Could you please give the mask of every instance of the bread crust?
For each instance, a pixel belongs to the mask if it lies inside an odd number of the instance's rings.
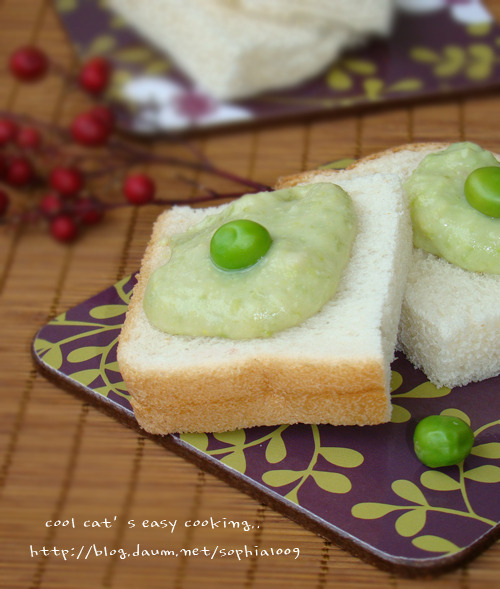
[[[333,181],[338,174],[348,172],[357,172],[365,164],[386,158],[400,152],[414,152],[421,153],[441,150],[450,146],[450,143],[440,142],[420,142],[414,143],[404,144],[371,154],[357,160],[345,168],[341,169],[316,169],[285,176],[279,178],[275,184],[274,188],[277,189],[287,188],[301,184],[312,182],[318,175],[331,175]]]

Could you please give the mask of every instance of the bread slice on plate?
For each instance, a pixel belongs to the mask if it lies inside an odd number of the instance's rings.
[[[399,345],[411,362],[422,370],[434,384],[451,388],[486,379],[500,374],[500,275],[470,272],[422,250],[414,248],[402,307],[399,334]],[[403,183],[412,173],[426,155],[445,149],[450,144],[440,143],[421,143],[405,145],[375,154],[359,160],[343,171],[312,171],[280,179],[276,187],[281,188],[328,177],[334,182],[337,177],[348,178],[380,172],[397,174]],[[500,155],[494,154],[498,160]]]
[[[296,326],[275,333],[269,337],[237,340],[215,337],[173,336],[154,329],[147,320],[142,304],[146,286],[152,271],[167,262],[170,254],[169,241],[174,234],[182,232],[220,208],[196,209],[178,206],[161,214],[156,222],[146,251],[119,342],[118,362],[129,391],[137,420],[149,432],[159,434],[178,432],[214,432],[254,426],[296,423],[363,425],[387,422],[391,415],[390,392],[390,363],[393,359],[403,293],[411,251],[411,227],[398,176],[388,174],[376,174],[360,177],[340,173],[335,175],[335,182],[347,192],[353,201],[358,227],[348,264],[343,272],[337,292],[318,313]],[[314,174],[312,182],[332,181],[331,173]]]
[[[167,54],[197,86],[218,100],[235,100],[249,97],[261,92],[291,87],[322,72],[344,49],[358,43],[360,35],[347,27],[331,23],[326,27],[310,21],[288,22],[254,11],[242,10],[238,3],[209,0],[108,0],[107,5],[130,24],[145,38]]]

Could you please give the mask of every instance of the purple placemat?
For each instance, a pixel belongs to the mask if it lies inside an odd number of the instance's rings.
[[[115,72],[107,98],[115,110],[120,126],[125,130],[144,133],[163,131],[168,132],[277,119],[326,111],[342,111],[355,108],[365,108],[375,105],[442,96],[498,87],[500,83],[500,29],[479,0],[437,0],[423,3],[416,0],[397,0],[398,9],[392,34],[387,40],[377,40],[360,49],[348,53],[319,76],[294,89],[269,93],[247,100],[230,103],[220,103],[196,90],[167,57],[145,42],[125,23],[106,9],[105,3],[92,0],[55,0],[55,6],[71,39],[83,59],[97,54],[104,55],[113,63]]]
[[[173,449],[304,525],[376,565],[408,575],[439,573],[464,563],[494,541],[500,534],[500,377],[456,389],[436,388],[401,355],[393,362],[392,395],[394,410],[393,421],[389,424],[361,427],[300,425],[253,428],[218,434],[197,434],[150,437]],[[61,385],[95,403],[126,424],[138,428],[116,360],[116,346],[135,279],[130,276],[51,321],[39,331],[33,342],[33,354],[39,368]],[[435,470],[423,466],[415,457],[412,448],[412,436],[416,422],[427,415],[441,413],[457,415],[470,423],[476,438],[472,453],[461,465]]]

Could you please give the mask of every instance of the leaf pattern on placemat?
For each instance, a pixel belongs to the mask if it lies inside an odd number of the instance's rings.
[[[498,496],[500,481],[500,407],[497,390],[500,378],[453,390],[435,387],[401,355],[393,363],[391,385],[394,411],[392,422],[381,426],[354,427],[315,425],[284,425],[210,434],[202,433],[181,434],[173,437],[191,451],[247,478],[249,482],[295,505],[305,512],[351,534],[376,550],[412,559],[427,558],[430,552],[436,556],[447,556],[463,550],[498,525],[500,518]],[[118,338],[136,278],[131,275],[89,300],[58,316],[40,330],[34,342],[34,349],[41,362],[64,377],[111,403],[131,411],[127,392],[116,358]],[[475,443],[470,456],[460,465],[437,470],[426,468],[417,461],[410,446],[412,431],[417,421],[431,413],[458,416],[474,428]]]
[[[282,496],[286,500],[316,514],[335,500],[336,510],[345,509],[345,523],[350,531],[357,528],[355,522],[380,522],[384,530],[379,538],[399,538],[398,551],[449,555],[461,550],[469,541],[460,538],[459,531],[474,523],[480,536],[497,524],[498,517],[490,517],[482,504],[485,489],[490,487],[498,492],[500,481],[500,442],[498,438],[500,419],[490,419],[475,428],[476,442],[468,459],[458,466],[437,470],[425,468],[415,477],[408,478],[380,476],[367,487],[365,479],[373,476],[371,464],[375,458],[371,443],[381,438],[367,436],[364,443],[359,442],[368,428],[340,428],[312,425],[295,426],[285,425],[211,434],[181,434],[178,439],[197,451]],[[40,331],[33,346],[43,363],[112,402],[130,409],[127,391],[116,360],[117,341],[136,278],[129,276],[87,302],[58,316]],[[405,361],[397,361],[393,366],[391,383],[394,411],[392,423],[384,426],[400,436],[421,416],[421,403],[436,404],[442,414],[457,416],[469,423],[474,423],[473,410],[447,401],[456,398],[450,389],[436,387],[423,378]],[[416,459],[409,453],[406,461]]]
[[[134,280],[129,276],[113,285],[113,303],[91,306],[86,313],[74,317],[72,313],[63,313],[50,322],[47,331],[52,339],[44,338],[39,333],[34,342],[34,350],[44,362],[54,370],[62,371],[74,381],[84,386],[89,387],[105,397],[112,393],[125,399],[129,397],[116,360],[116,350],[118,339],[128,306]],[[100,344],[96,345],[97,340]]]
[[[452,516],[457,523],[461,520],[471,519],[494,528],[498,521],[480,515],[483,506],[478,504],[476,509],[473,505],[467,484],[467,480],[483,483],[500,483],[500,467],[492,464],[485,464],[471,468],[467,467],[467,459],[458,465],[441,470],[427,468],[422,474],[419,481],[422,488],[410,480],[395,480],[390,487],[395,495],[411,504],[390,504],[371,502],[364,502],[353,505],[351,512],[354,517],[368,520],[382,518],[393,512],[404,511],[395,521],[395,530],[400,536],[408,538],[414,536],[412,543],[423,550],[450,554],[460,549],[447,537],[435,535],[416,536],[425,529],[426,524],[440,515]],[[438,500],[434,503],[426,497],[425,490],[436,491],[440,493],[459,493],[462,498],[463,506],[460,510],[444,506]],[[500,459],[500,443],[483,444],[473,447],[472,454],[489,459]],[[459,417],[470,424],[472,419],[464,412],[454,407],[441,411],[441,415],[450,415]],[[491,428],[500,425],[500,420],[494,420],[473,432],[475,437]],[[418,395],[418,389],[424,390],[429,394],[428,382],[409,392]],[[450,533],[447,529],[443,534]]]

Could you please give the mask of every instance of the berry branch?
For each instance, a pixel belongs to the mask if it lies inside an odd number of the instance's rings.
[[[158,198],[155,180],[150,174],[129,170],[141,166],[162,165],[202,172],[228,180],[252,191],[268,191],[269,187],[215,166],[207,157],[187,141],[171,139],[185,147],[189,157],[153,154],[118,135],[113,111],[100,100],[108,87],[113,72],[110,62],[102,57],[90,58],[74,76],[53,61],[38,47],[28,46],[16,50],[10,57],[8,65],[10,72],[19,82],[30,84],[38,82],[50,73],[62,77],[66,83],[79,89],[95,100],[95,105],[75,116],[68,128],[36,119],[28,115],[0,111],[0,223],[4,225],[43,223],[53,238],[62,242],[70,242],[77,238],[83,228],[99,223],[107,211],[122,206],[166,205],[195,203],[239,196],[244,192],[220,193],[179,175],[180,179],[204,191],[203,195],[185,200]],[[93,182],[99,179],[108,179],[121,185],[122,200],[118,202],[105,202],[97,193]],[[12,210],[13,195],[23,194],[19,210]]]

